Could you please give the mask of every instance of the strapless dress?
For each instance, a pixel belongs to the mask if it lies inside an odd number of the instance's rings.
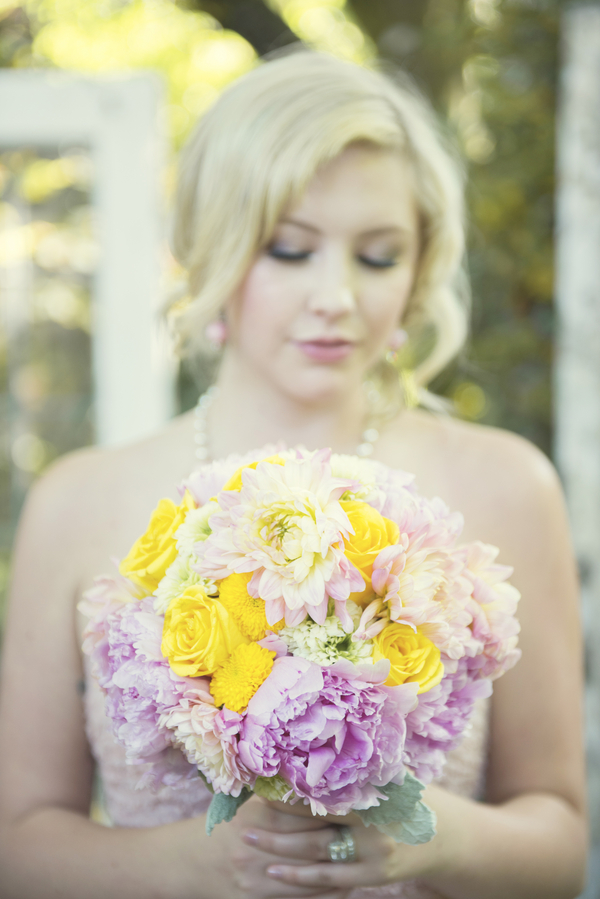
[[[97,764],[98,788],[93,813],[96,820],[109,826],[136,827],[151,827],[170,823],[205,813],[210,802],[211,795],[199,777],[155,790],[151,787],[137,788],[140,778],[140,768],[127,763],[124,748],[114,740],[111,724],[104,711],[104,695],[94,679],[86,669],[86,688],[84,698],[88,739]],[[475,799],[482,795],[487,754],[489,700],[479,700],[475,707],[470,723],[459,747],[449,754],[443,775],[437,783],[455,793]],[[440,899],[440,894],[415,881],[411,881],[373,888],[352,891],[350,899],[429,899]]]

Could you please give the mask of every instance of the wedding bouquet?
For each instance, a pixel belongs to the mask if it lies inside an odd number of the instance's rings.
[[[359,457],[295,450],[205,464],[182,485],[180,505],[161,499],[147,530],[120,565],[120,577],[98,579],[81,606],[90,618],[83,645],[104,693],[115,736],[133,763],[146,763],[144,779],[157,785],[200,774],[213,794],[206,829],[233,817],[239,805],[255,793],[268,799],[309,805],[313,814],[345,815],[352,810],[399,841],[415,844],[430,839],[436,831],[434,815],[420,799],[423,786],[441,773],[448,752],[458,745],[477,699],[491,694],[491,682],[518,661],[517,590],[505,581],[512,569],[494,563],[498,550],[481,542],[457,546],[463,520],[439,499],[427,500],[417,492],[411,475]]]

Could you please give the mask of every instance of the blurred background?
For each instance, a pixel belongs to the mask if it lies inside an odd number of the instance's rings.
[[[150,324],[180,276],[165,239],[177,154],[193,123],[228,83],[259,62],[260,55],[298,40],[360,63],[378,55],[408,71],[435,106],[468,163],[469,265],[473,294],[473,331],[467,350],[432,386],[453,399],[462,417],[516,431],[556,457],[568,481],[584,465],[556,435],[557,419],[569,434],[569,366],[565,362],[558,389],[555,365],[557,322],[561,320],[555,277],[557,111],[564,56],[567,4],[555,0],[169,0],[0,0],[0,75],[7,78],[0,102],[0,593],[4,597],[15,525],[27,486],[59,455],[86,444],[128,436],[110,421],[110,393],[100,396],[105,369],[98,349],[120,312],[102,314],[98,298],[109,293],[111,269],[120,274],[110,242],[127,217],[127,184],[110,199],[110,160],[105,146],[108,130],[127,145],[128,89],[142,90],[147,107],[148,144],[153,146],[148,194],[157,225],[147,245],[158,247],[148,271],[127,276],[157,283],[148,307]],[[201,384],[172,358],[161,363],[161,376],[174,390],[147,414],[157,419],[194,405]],[[580,555],[588,611],[586,622],[593,636],[600,596],[593,566],[599,547],[582,539]],[[82,84],[74,123],[61,125],[45,98]],[[112,347],[111,366],[126,366],[125,347]],[[588,662],[593,711],[596,661],[592,646]],[[37,95],[46,112],[30,122]],[[589,450],[600,458],[600,429]],[[600,741],[590,736],[592,768]],[[600,896],[599,877],[586,895]],[[23,102],[10,102],[24,84]],[[578,504],[575,485],[570,509]]]
[[[45,69],[114,77],[147,70],[159,73],[165,85],[159,126],[167,136],[163,183],[165,207],[172,193],[177,152],[198,115],[213,101],[222,87],[256,64],[259,55],[297,39],[360,62],[377,53],[409,70],[449,125],[469,165],[470,267],[474,301],[473,332],[467,354],[433,385],[456,401],[459,415],[518,431],[550,454],[552,445],[553,232],[556,104],[560,3],[547,0],[279,0],[202,0],[177,4],[168,0],[33,0],[0,0],[0,65],[14,70]],[[62,142],[55,144],[0,147],[0,287],[5,295],[0,320],[0,413],[3,437],[0,446],[0,585],[6,581],[8,550],[25,488],[57,455],[95,440],[91,355],[92,299],[101,249],[95,228],[93,147]],[[178,377],[177,409],[187,408],[196,401],[197,389],[185,371]],[[163,270],[168,280],[178,273],[164,246]]]

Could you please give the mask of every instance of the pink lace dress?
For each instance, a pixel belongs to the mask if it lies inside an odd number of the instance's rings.
[[[125,751],[113,738],[110,722],[104,711],[104,697],[97,682],[86,672],[85,707],[88,737],[97,764],[100,786],[99,797],[95,807],[95,818],[108,826],[145,827],[161,825],[202,814],[207,810],[211,796],[200,778],[170,787],[162,787],[157,792],[149,788],[137,789],[141,769],[126,762]],[[476,706],[470,724],[461,744],[449,757],[444,774],[439,783],[453,792],[472,798],[480,797],[484,779],[487,750],[488,722],[488,700],[480,700]],[[397,899],[435,899],[441,895],[415,882],[404,882],[381,887],[355,890],[350,899],[383,899],[388,896]]]

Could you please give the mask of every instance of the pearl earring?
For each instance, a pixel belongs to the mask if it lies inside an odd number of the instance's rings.
[[[225,322],[221,319],[217,319],[207,324],[205,331],[205,336],[211,347],[215,351],[221,350],[227,339],[227,327]]]
[[[396,362],[398,352],[404,345],[408,339],[408,334],[403,328],[397,328],[392,334],[388,342],[388,349],[386,353],[386,360],[393,364]]]

